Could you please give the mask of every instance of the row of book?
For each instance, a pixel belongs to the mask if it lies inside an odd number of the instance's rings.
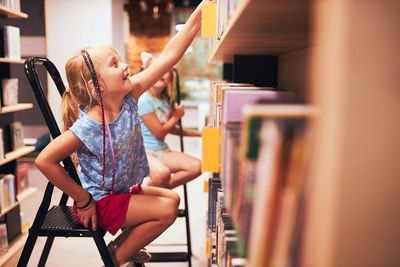
[[[2,212],[13,205],[17,200],[17,196],[22,192],[29,187],[29,166],[25,163],[21,164],[18,164],[16,168],[15,174],[0,174],[0,212]]]
[[[202,23],[201,36],[205,37],[209,37],[210,44],[209,45],[211,52],[221,38],[224,32],[240,1],[241,0],[218,0],[212,3],[206,3],[203,7],[202,14]]]
[[[217,177],[209,178],[208,185],[208,193],[209,193],[207,225],[207,236],[206,253],[208,260],[208,267],[215,266],[242,267],[246,266],[246,260],[241,251],[241,242],[236,229],[235,230],[230,215],[226,210],[224,202],[224,194],[221,188],[221,180]]]
[[[217,154],[218,164],[211,169],[203,164],[203,171],[218,172],[226,210],[222,213],[222,219],[225,212],[231,217],[241,245],[240,255],[247,259],[247,266],[267,266],[274,265],[279,266],[292,265],[297,261],[301,240],[301,230],[303,222],[305,185],[307,176],[307,171],[311,142],[311,124],[315,109],[311,106],[304,104],[296,104],[291,94],[271,88],[251,88],[236,84],[231,84],[218,87],[215,82],[210,95],[210,124],[211,128],[205,128],[203,132],[203,158],[207,158],[209,151],[205,151],[204,147],[215,149],[210,153]],[[209,139],[213,142],[212,146],[205,144]],[[222,266],[227,266],[222,259]],[[220,147],[217,151],[214,146]],[[221,248],[227,245],[222,243]],[[220,240],[225,240],[223,235]]]
[[[21,59],[21,49],[20,32],[20,28],[15,26],[8,25],[4,25],[4,26],[0,28],[0,32],[1,30],[0,37],[1,35],[3,41],[0,41],[0,57],[1,57],[18,60]]]
[[[21,10],[20,0],[0,0],[0,6],[2,6],[9,9],[20,12]]]

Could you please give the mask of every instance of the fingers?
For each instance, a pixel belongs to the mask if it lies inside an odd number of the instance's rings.
[[[97,227],[97,216],[95,215],[94,217],[93,215],[91,219],[92,223],[92,229],[95,231]]]

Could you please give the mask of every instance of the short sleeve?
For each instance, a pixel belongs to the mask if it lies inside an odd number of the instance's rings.
[[[139,116],[142,116],[149,113],[155,112],[152,99],[150,95],[146,92],[140,96],[140,97],[138,101],[138,110]]]

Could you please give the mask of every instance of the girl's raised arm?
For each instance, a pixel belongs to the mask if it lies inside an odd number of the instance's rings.
[[[130,78],[133,88],[131,95],[137,100],[143,92],[147,90],[159,80],[164,74],[175,66],[181,58],[199,31],[201,24],[201,7],[206,0],[197,6],[194,12],[190,16],[182,30],[177,33],[167,44],[160,55],[149,68],[135,75]]]

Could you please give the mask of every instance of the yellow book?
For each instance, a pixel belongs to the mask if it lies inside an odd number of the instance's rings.
[[[219,172],[219,160],[220,148],[219,144],[220,132],[220,128],[203,128],[203,132],[202,137],[203,141],[202,148],[202,172]]]
[[[201,36],[204,37],[216,37],[217,35],[217,3],[205,3],[202,7],[202,21]]]

